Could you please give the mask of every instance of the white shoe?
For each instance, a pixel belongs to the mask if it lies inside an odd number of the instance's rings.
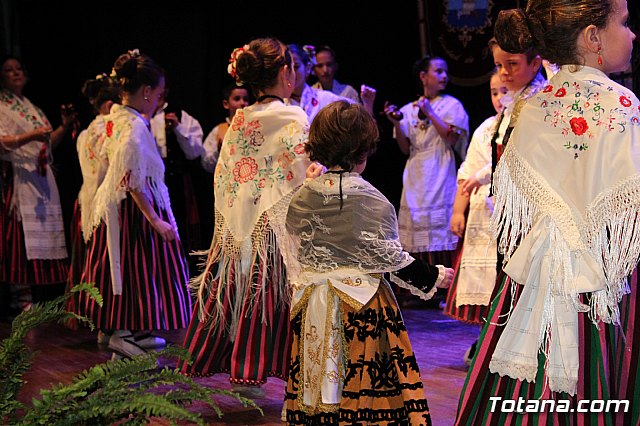
[[[146,334],[142,334],[134,336],[135,343],[141,347],[145,349],[161,349],[166,347],[166,341],[163,337],[155,336],[149,333],[144,333]]]
[[[127,357],[131,357],[142,354],[148,352],[142,347],[136,343],[133,335],[129,333],[130,334],[123,334],[118,332],[114,332],[109,341],[108,348],[117,353],[123,356]]]
[[[239,393],[240,395],[251,399],[258,398],[262,398],[266,395],[264,389],[260,386],[253,386],[247,385],[233,384],[232,387],[233,392]]]

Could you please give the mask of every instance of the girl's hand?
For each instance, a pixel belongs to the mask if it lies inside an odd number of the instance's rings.
[[[327,169],[322,165],[316,162],[312,162],[308,167],[306,171],[306,178],[309,179],[314,179],[325,173]]]
[[[51,134],[53,130],[50,126],[42,126],[30,132],[29,136],[29,140],[34,141],[48,142],[50,139]]]
[[[171,224],[162,220],[163,219],[158,219],[152,222],[151,221],[152,226],[157,233],[162,237],[164,241],[169,242],[175,240],[177,236],[177,232]]]
[[[376,95],[376,89],[370,87],[363,84],[361,87],[360,96],[363,105],[368,112],[373,115],[373,107]]]
[[[465,228],[465,219],[464,214],[460,213],[454,213],[451,218],[450,224],[450,228],[453,233],[457,236],[461,238],[464,232]]]
[[[472,193],[476,193],[480,187],[481,186],[482,186],[475,176],[472,176],[464,181],[461,185],[461,192],[466,195],[471,195]]]
[[[442,282],[437,285],[438,288],[447,288],[452,284],[454,277],[454,269],[450,268],[445,268],[445,276]]]
[[[398,107],[397,106],[393,104],[389,104],[389,102],[385,102],[384,107],[384,113],[389,120],[389,121],[395,125],[399,124],[401,120],[394,118],[393,114],[398,111]]]
[[[433,110],[430,102],[427,97],[423,96],[422,95],[417,102],[417,106],[419,107],[422,112],[427,118],[430,117],[433,112]]]

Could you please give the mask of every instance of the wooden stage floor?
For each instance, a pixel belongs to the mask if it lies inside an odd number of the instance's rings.
[[[479,327],[458,322],[447,317],[438,309],[404,309],[403,313],[410,338],[418,359],[434,426],[447,426],[453,424],[459,396],[466,375],[463,354],[479,334]],[[71,331],[59,325],[49,325],[31,332],[28,338],[28,344],[39,352],[32,368],[24,378],[29,381],[19,396],[20,401],[27,403],[39,395],[39,389],[61,382],[69,382],[73,376],[97,363],[105,361],[112,355],[106,348],[96,345],[96,335],[87,330]],[[219,418],[205,406],[196,404],[191,409],[202,414],[210,425],[281,425],[280,419],[284,382],[278,379],[270,379],[265,386],[266,397],[254,400],[264,411],[264,417],[256,411],[245,408],[235,401],[220,397],[217,401],[225,414],[223,418]],[[228,376],[220,374],[212,377],[197,379],[204,385],[229,389]],[[174,344],[181,344],[184,331],[158,333]],[[0,322],[0,338],[7,337],[11,325]],[[158,421],[153,424],[169,424]]]

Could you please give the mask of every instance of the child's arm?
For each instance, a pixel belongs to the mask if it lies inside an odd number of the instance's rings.
[[[459,237],[462,237],[465,227],[465,211],[469,204],[470,196],[468,192],[464,192],[463,180],[459,180],[453,208],[453,213],[451,218],[450,227],[452,232]]]
[[[391,281],[399,286],[408,290],[413,294],[424,300],[429,300],[435,293],[438,288],[447,288],[453,280],[454,274],[454,270],[441,265],[433,266],[416,258],[412,263],[400,270],[391,273]]]

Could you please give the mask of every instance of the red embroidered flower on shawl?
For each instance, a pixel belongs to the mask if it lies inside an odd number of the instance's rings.
[[[578,136],[582,135],[587,131],[589,127],[587,122],[584,118],[580,117],[575,117],[570,120],[570,122],[571,128],[574,134]]]
[[[233,119],[232,126],[232,130],[237,132],[244,123],[244,115],[243,111],[237,111]]]
[[[301,143],[301,144],[296,145],[293,150],[295,154],[299,155],[303,155],[305,153],[304,144]]]
[[[566,89],[564,88],[559,88],[554,95],[556,97],[564,97],[566,94]]]
[[[619,100],[622,106],[626,107],[630,107],[632,104],[632,103],[627,97],[623,95],[624,96],[620,96]]]
[[[552,91],[553,90],[553,86],[551,85],[546,86],[543,90],[543,93],[548,93]]]
[[[235,182],[244,183],[254,179],[256,175],[258,170],[258,166],[256,162],[253,158],[249,157],[243,157],[235,164],[233,172]]]
[[[113,128],[114,124],[113,121],[107,121],[106,126],[106,135],[109,137],[111,137],[113,133]]]
[[[293,174],[290,170],[288,174],[287,173],[286,179],[287,181],[291,181],[293,178]]]

